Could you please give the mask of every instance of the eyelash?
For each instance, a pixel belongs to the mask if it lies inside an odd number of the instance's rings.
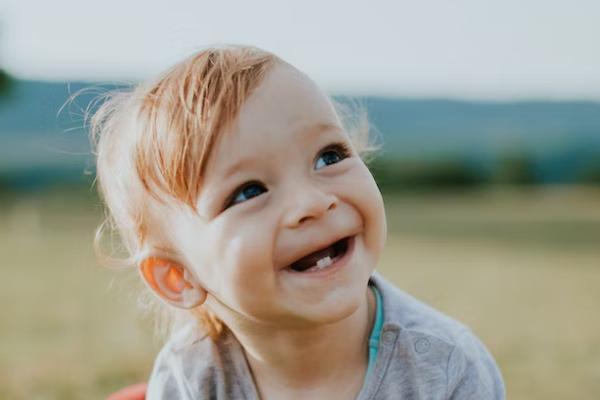
[[[338,153],[339,160],[334,163],[329,164],[325,164],[324,167],[338,163],[351,156],[351,150],[349,146],[345,143],[342,142],[333,143],[328,145],[319,152],[313,163],[314,166],[318,161],[325,153],[334,151]],[[234,203],[235,199],[246,189],[253,186],[264,186],[261,182],[255,181],[251,181],[245,183],[236,189],[227,199],[225,203],[224,210],[234,205],[241,203],[245,201]],[[251,197],[244,201],[250,200],[250,199],[268,191],[266,188],[263,192]]]
[[[313,164],[314,164],[326,153],[331,151],[335,151],[339,153],[340,159],[336,163],[341,161],[351,156],[351,150],[347,144],[342,142],[336,142],[338,143],[333,143],[327,146],[320,151]],[[326,164],[327,166],[332,164]]]

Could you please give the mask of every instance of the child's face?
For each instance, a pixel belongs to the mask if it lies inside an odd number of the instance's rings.
[[[197,202],[201,218],[182,213],[168,217],[177,248],[199,282],[210,293],[209,306],[225,322],[244,316],[256,321],[293,326],[337,321],[353,312],[365,300],[367,281],[377,262],[385,240],[386,228],[382,197],[370,173],[353,148],[326,96],[305,76],[289,66],[276,65],[242,107],[236,123],[222,135],[214,149],[207,166],[204,185]],[[337,242],[335,246],[312,260],[296,261],[312,253],[327,248]],[[335,262],[321,270],[299,271],[317,263],[328,265],[327,256]]]

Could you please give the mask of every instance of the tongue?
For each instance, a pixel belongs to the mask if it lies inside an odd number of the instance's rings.
[[[328,256],[333,259],[336,255],[336,250],[331,246],[325,249],[317,251],[308,255],[297,261],[290,266],[294,270],[299,271],[303,271],[317,264],[317,261]]]

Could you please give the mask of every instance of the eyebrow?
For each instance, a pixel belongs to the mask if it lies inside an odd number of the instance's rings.
[[[333,123],[317,123],[317,124],[310,126],[307,128],[302,127],[299,133],[305,135],[309,139],[310,139],[325,131],[335,130],[340,132],[344,130],[338,125]],[[249,167],[253,164],[253,158],[245,158],[228,167],[225,171],[223,175],[223,180],[227,179],[236,172],[241,169]]]

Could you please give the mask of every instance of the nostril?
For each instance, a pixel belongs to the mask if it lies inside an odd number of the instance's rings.
[[[307,216],[300,218],[299,222],[298,220],[299,224],[305,223],[304,222],[307,220],[311,219],[313,217]]]
[[[312,219],[317,219],[323,217],[328,212],[335,209],[337,206],[338,201],[336,197],[331,195],[322,196],[322,193],[306,193],[306,191],[303,196],[296,198],[289,215],[286,224],[296,227]]]

